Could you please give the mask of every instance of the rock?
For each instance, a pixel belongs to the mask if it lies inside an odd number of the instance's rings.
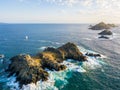
[[[86,55],[85,57],[79,50],[77,46],[73,43],[69,43],[71,42],[68,43],[58,48],[54,48],[50,47],[46,48],[43,52],[38,53],[37,55],[32,57],[29,55],[22,55],[22,54],[15,56],[10,59],[11,61],[11,62],[7,70],[8,73],[9,71],[9,76],[16,75],[16,81],[18,81],[21,88],[24,84],[26,85],[30,83],[35,83],[40,80],[44,81],[47,80],[49,75],[47,71],[44,70],[47,68],[51,70],[55,70],[57,71],[64,70],[68,67],[65,66],[60,63],[67,59],[72,59],[80,61],[87,61]]]
[[[62,62],[64,59],[64,57],[63,57],[61,52],[57,49],[50,47],[49,47],[45,49],[44,52],[49,53],[50,53],[54,56],[54,60],[56,60],[58,62]]]
[[[100,38],[109,39],[109,37],[102,35],[99,37],[97,38]]]
[[[88,52],[84,55],[88,56],[97,57],[101,57],[101,55],[100,54],[88,53]]]
[[[72,59],[80,61],[86,61],[87,59],[79,50],[77,46],[73,43],[68,42],[68,43],[58,48],[59,51],[60,49],[60,53],[61,52],[64,59]]]
[[[103,22],[101,22],[97,24],[94,26],[92,26],[88,29],[96,30],[109,29],[112,27],[116,27],[116,25],[112,24],[106,24]]]
[[[15,74],[17,78],[16,77],[16,81],[19,81],[19,83],[20,86],[21,88],[24,83],[25,85],[33,82],[34,83],[35,83],[40,80],[47,80],[48,75],[49,76],[47,72],[46,71],[42,69],[41,60],[36,58],[33,58],[29,55],[18,55],[11,58],[11,65],[10,63],[8,70],[6,70],[10,72],[9,76],[13,76],[11,75]]]
[[[105,30],[99,33],[97,34],[102,35],[112,35],[112,32],[109,30]]]
[[[64,61],[62,60],[64,60],[62,55],[60,51],[57,49],[50,47],[46,48],[42,53],[37,54],[38,57],[42,59],[42,62],[43,68],[47,68],[51,70],[55,70],[58,71],[66,69],[66,66],[61,65],[65,68],[62,68],[60,63]]]

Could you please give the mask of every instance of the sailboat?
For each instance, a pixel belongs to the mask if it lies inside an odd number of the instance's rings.
[[[25,39],[28,40],[28,36],[25,36]]]

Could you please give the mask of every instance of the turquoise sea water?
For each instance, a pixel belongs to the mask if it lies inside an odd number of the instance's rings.
[[[4,72],[4,69],[8,67],[9,59],[13,56],[22,53],[30,54],[33,55],[41,51],[46,47],[50,46],[55,48],[60,46],[66,43],[67,42],[72,42],[77,44],[79,48],[83,53],[90,52],[95,52],[104,55],[104,57],[100,58],[96,58],[88,57],[89,61],[84,63],[80,62],[76,62],[72,60],[68,60],[62,63],[67,65],[69,63],[70,65],[67,70],[60,72],[52,71],[48,71],[50,75],[49,80],[48,82],[44,82],[38,81],[37,85],[31,84],[27,86],[25,86],[21,89],[28,90],[120,90],[120,28],[118,27],[112,29],[113,33],[115,33],[111,36],[109,40],[102,39],[98,39],[98,33],[101,31],[93,31],[88,29],[89,25],[81,24],[1,24],[0,27],[0,54],[4,54],[5,56],[4,60],[0,58],[0,90],[19,90],[18,85],[18,83],[14,83],[15,77],[7,78],[7,73]],[[28,40],[25,39],[26,36],[28,36]]]

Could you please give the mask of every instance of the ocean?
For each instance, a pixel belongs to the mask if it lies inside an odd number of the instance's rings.
[[[22,89],[21,90],[120,90],[120,27],[116,27],[111,29],[114,35],[110,36],[110,39],[101,39],[97,38],[99,37],[98,33],[102,31],[96,30],[91,30],[87,28],[89,28],[89,24],[0,24],[0,54],[2,54],[6,57],[0,59],[0,90],[20,90],[18,86],[18,82],[15,82],[15,76],[13,76],[9,78],[7,78],[8,73],[4,72],[10,62],[10,58],[18,54],[27,54],[34,55],[39,52],[43,51],[48,46],[57,48],[58,47],[68,42],[72,42],[78,45],[79,50],[84,53],[89,52],[99,53],[103,55],[102,56],[101,58],[88,57],[88,62],[80,62],[72,60],[67,60],[62,63],[66,65],[67,65],[68,69],[67,70],[58,72],[54,71],[46,70],[48,71],[50,75],[49,80],[45,82],[39,81],[38,81],[36,85],[32,83],[28,85],[24,85]]]

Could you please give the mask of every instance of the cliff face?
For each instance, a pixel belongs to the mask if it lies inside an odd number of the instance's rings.
[[[116,27],[116,25],[112,24],[106,24],[103,22],[101,22],[95,25],[96,26],[91,26],[90,29],[95,30],[96,30],[109,29],[112,27]]]
[[[11,64],[10,64],[8,69],[7,71],[9,72],[9,76],[13,76],[11,75],[15,74],[17,78],[16,77],[16,81],[18,81],[20,85],[21,88],[24,83],[25,85],[33,82],[34,83],[35,83],[40,80],[44,80],[43,81],[47,80],[47,79],[49,75],[47,71],[45,71],[45,68],[47,68],[51,70],[55,70],[58,71],[66,69],[66,66],[61,64],[60,63],[67,59],[72,59],[81,61],[85,61],[87,60],[85,56],[82,54],[74,43],[70,43],[70,42],[56,49],[54,48],[49,47],[44,50],[44,51],[37,54],[36,56],[32,57],[29,55],[19,55],[15,56],[10,59],[11,60]]]

